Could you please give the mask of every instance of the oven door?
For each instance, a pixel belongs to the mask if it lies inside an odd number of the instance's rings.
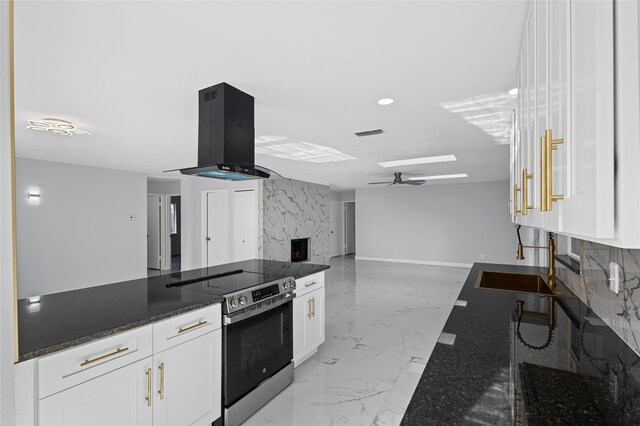
[[[223,362],[224,380],[224,406],[228,407],[291,362],[293,357],[292,302],[290,301],[277,307],[252,317],[224,326],[223,331],[224,358]]]

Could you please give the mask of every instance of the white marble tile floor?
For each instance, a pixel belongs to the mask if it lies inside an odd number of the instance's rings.
[[[282,392],[244,423],[245,426],[267,425],[288,426],[360,425],[399,425],[407,406],[468,273],[468,269],[382,262],[356,261],[350,256],[331,259],[331,269],[326,272],[326,340],[315,355],[296,369],[294,383]]]

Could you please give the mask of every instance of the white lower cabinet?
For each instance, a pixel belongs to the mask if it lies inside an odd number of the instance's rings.
[[[294,366],[297,366],[310,357],[325,340],[325,301],[324,272],[296,281],[296,286],[299,292],[293,302],[293,342]]]
[[[79,426],[130,426],[139,425],[170,426],[209,425],[221,416],[222,373],[221,368],[222,347],[221,310],[220,305],[214,305],[133,330],[47,356],[25,365],[20,377],[31,377],[32,383],[20,387],[21,395],[16,395],[20,407],[35,407],[35,416],[22,415],[19,424]]]
[[[153,410],[148,398],[152,397],[151,381],[152,369],[152,361],[149,357],[60,392],[45,398],[39,401],[38,424],[43,425],[88,426],[133,426],[152,425],[152,414]]]
[[[221,330],[219,329],[179,345],[153,356],[155,377],[153,412],[153,422],[154,426],[177,425],[209,425],[221,415]]]

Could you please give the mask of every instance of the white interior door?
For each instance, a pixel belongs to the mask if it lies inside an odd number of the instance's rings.
[[[234,191],[233,195],[234,199],[233,203],[233,250],[234,254],[233,261],[239,261],[257,258],[257,246],[258,232],[256,196],[254,189],[250,190],[240,190]]]
[[[346,254],[351,254],[355,253],[356,249],[355,236],[355,202],[346,202],[345,205],[345,248]]]
[[[231,262],[231,221],[229,197],[229,191],[224,191],[207,192],[207,217],[205,235],[207,258],[207,266],[211,266],[223,264]]]
[[[330,257],[338,256],[342,254],[342,249],[340,243],[340,230],[341,226],[340,203],[339,201],[330,201]]]
[[[148,195],[147,202],[147,238],[148,268],[153,269],[161,269],[161,195]]]

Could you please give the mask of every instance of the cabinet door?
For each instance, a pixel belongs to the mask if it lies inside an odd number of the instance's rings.
[[[585,1],[572,0],[569,9],[570,41],[569,63],[570,73],[570,117],[568,134],[562,135],[553,129],[553,139],[565,137],[564,146],[559,146],[557,151],[566,150],[568,165],[566,187],[558,188],[554,183],[554,191],[563,196],[563,232],[587,238],[609,238],[614,236],[614,107],[613,4],[613,0]],[[554,157],[554,170],[557,162]]]
[[[307,295],[296,297],[293,301],[293,350],[294,360],[296,361],[304,357],[308,352],[308,339],[307,335],[309,331],[308,320],[309,322],[310,302],[310,293],[306,294]]]
[[[209,425],[221,415],[221,329],[209,333],[155,355],[154,360],[155,381],[154,390],[154,426],[175,425]]]
[[[316,348],[324,342],[325,338],[325,289],[324,287],[310,293],[309,296],[311,299],[310,306],[311,304],[311,321],[309,321],[309,330],[307,334],[308,342],[307,346],[312,350]]]
[[[152,409],[147,398],[152,398],[150,386],[152,373],[151,366],[151,358],[149,357],[40,400],[39,407],[38,424],[44,426],[48,425],[81,426],[111,426],[152,425]]]
[[[239,190],[234,192],[233,211],[233,221],[234,261],[240,261],[257,258],[257,235],[258,233],[256,195],[254,190]]]

